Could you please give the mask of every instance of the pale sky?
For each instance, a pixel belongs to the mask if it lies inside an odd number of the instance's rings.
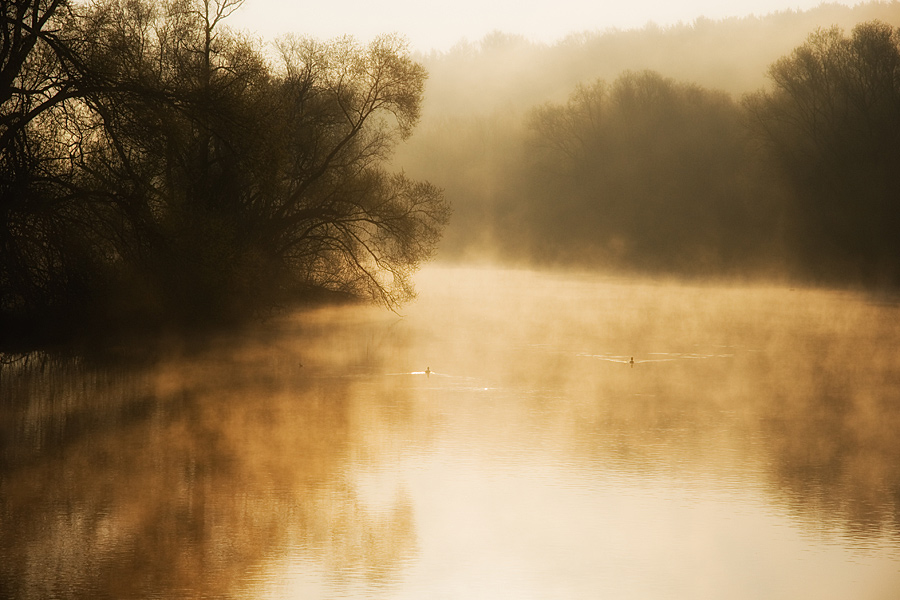
[[[538,0],[457,0],[453,2],[433,0],[302,0],[245,0],[244,6],[228,20],[231,26],[256,32],[268,39],[289,32],[325,39],[349,33],[364,42],[381,33],[400,33],[406,36],[416,51],[447,50],[463,39],[475,42],[494,30],[523,35],[535,41],[552,43],[572,32],[639,28],[651,21],[661,26],[691,22],[701,15],[715,20],[731,16],[763,15],[780,10],[795,9],[806,10],[818,6],[823,0]],[[852,0],[828,1],[853,6],[861,2]]]

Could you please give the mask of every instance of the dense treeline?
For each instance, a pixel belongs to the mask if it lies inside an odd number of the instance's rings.
[[[62,0],[0,1],[0,344],[31,343],[98,330],[153,329],[236,320],[325,294],[368,297],[393,307],[411,296],[410,274],[433,252],[449,211],[441,190],[419,178],[443,187],[457,214],[443,247],[447,257],[491,256],[509,261],[696,275],[787,275],[827,282],[897,284],[900,279],[897,194],[900,152],[900,33],[884,21],[868,19],[851,30],[825,26],[799,36],[784,23],[805,24],[816,15],[842,22],[878,14],[900,18],[900,3],[879,3],[717,22],[705,20],[672,28],[576,35],[549,49],[503,34],[422,59],[436,75],[425,102],[425,71],[397,37],[384,36],[364,47],[347,38],[328,42],[288,37],[270,47],[223,26],[241,0],[99,0],[85,5]],[[414,179],[386,170],[394,149]],[[424,126],[408,140],[425,107]]]
[[[791,193],[785,205],[788,236],[793,254],[811,275],[821,278],[855,279],[870,283],[900,284],[900,96],[900,29],[876,21],[857,25],[849,36],[837,28],[815,31],[804,44],[771,66],[772,89],[744,97],[752,131],[764,147],[766,157],[789,187]]]
[[[871,19],[846,31],[837,26],[817,28],[782,57],[772,57],[763,88],[740,95],[713,86],[680,80],[652,70],[624,70],[614,78],[595,78],[578,85],[567,100],[540,103],[527,110],[469,117],[446,114],[429,122],[423,135],[412,140],[418,151],[410,169],[446,187],[457,216],[443,248],[447,258],[489,254],[506,261],[689,275],[789,277],[828,284],[895,285],[900,282],[900,248],[898,244],[900,144],[900,33],[886,23]]]
[[[84,5],[57,0],[0,1],[0,101],[0,341],[6,345],[127,328],[181,327],[240,319],[325,293],[369,297],[393,307],[411,296],[410,274],[431,254],[449,213],[439,188],[385,170],[385,163],[397,143],[409,136],[419,117],[426,73],[397,37],[385,36],[364,47],[347,38],[326,42],[297,38],[281,39],[271,59],[260,42],[224,28],[223,21],[241,4],[240,0],[103,0]]]
[[[422,122],[417,132],[422,134],[430,119],[442,116],[492,115],[496,111],[520,110],[548,101],[563,102],[577,84],[600,79],[611,81],[623,72],[653,70],[671,78],[725,91],[738,96],[767,84],[766,71],[769,65],[804,42],[807,35],[818,28],[837,26],[849,31],[859,23],[876,20],[900,26],[900,1],[873,1],[853,5],[824,3],[807,11],[790,10],[716,20],[700,17],[692,21],[664,27],[651,24],[639,29],[606,29],[575,32],[553,44],[535,43],[522,36],[497,31],[477,41],[462,41],[447,52],[434,52],[420,57],[430,74]]]
[[[535,260],[649,270],[706,271],[748,267],[747,261],[759,255],[768,230],[775,226],[769,210],[755,202],[767,194],[748,158],[740,109],[726,94],[668,80],[653,72],[625,73],[608,86],[603,80],[578,88],[565,105],[547,104],[529,113],[525,158],[519,180],[524,185],[515,196],[504,198],[500,208],[507,221],[526,224],[520,233],[530,246],[520,249]]]

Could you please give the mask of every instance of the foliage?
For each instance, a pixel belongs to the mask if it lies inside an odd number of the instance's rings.
[[[896,21],[900,3],[872,3],[855,7],[823,6],[810,14],[782,13],[759,20],[701,21],[664,30],[583,35],[551,48],[537,48],[495,35],[478,49],[470,45],[430,59],[450,78],[436,87],[457,89],[428,103],[444,111],[433,114],[406,153],[414,172],[444,186],[456,209],[442,252],[453,258],[489,254],[504,261],[687,275],[788,278],[832,285],[896,286],[900,281],[900,212],[897,205],[900,174],[900,111],[897,30],[877,19],[858,23],[849,37],[837,26],[816,30],[806,39],[789,24],[810,22],[816,15],[841,22],[881,12]],[[768,43],[746,45],[746,39],[777,39],[785,55],[769,54],[769,87],[739,98],[732,76],[716,77],[717,72],[741,73],[773,51]],[[461,83],[479,77],[480,61],[497,91],[467,117],[459,114]],[[499,76],[492,60],[501,50],[537,71],[527,82],[515,81],[518,71]],[[582,77],[562,102],[554,97],[562,77],[576,76],[564,67],[563,52],[578,74],[619,69],[617,77]],[[632,64],[665,64],[666,71],[621,69]],[[605,54],[587,54],[588,48],[605,48]],[[758,79],[764,82],[765,67],[760,62]],[[669,53],[665,62],[658,61],[663,48]],[[744,72],[740,81],[756,81]]]
[[[224,28],[222,23],[241,3],[234,0],[103,0],[47,22],[48,49],[32,53],[18,77],[32,76],[31,64],[45,66],[33,89],[54,91],[56,100],[15,133],[3,148],[2,219],[4,270],[0,277],[0,313],[17,334],[81,317],[91,324],[174,326],[239,319],[325,292],[372,298],[392,308],[413,296],[410,274],[432,253],[449,211],[438,188],[384,170],[396,142],[409,136],[418,119],[426,74],[398,37],[381,37],[364,47],[347,38],[328,42],[288,38],[278,42],[278,60],[268,59],[258,42]],[[14,85],[2,114],[27,115],[29,94]],[[29,19],[27,13],[7,17],[8,24]]]
[[[860,277],[868,281],[900,282],[900,196],[900,29],[875,21],[857,25],[848,38],[840,28],[820,29],[810,35],[806,43],[772,65],[769,72],[774,89],[747,96],[745,103],[752,117],[752,124],[773,162],[795,191],[792,209],[792,237],[799,255],[822,276]]]
[[[58,135],[60,126],[72,116],[66,105],[82,93],[75,44],[71,44],[61,30],[71,19],[68,3],[63,1],[25,0],[0,3],[0,17],[3,21],[0,49],[0,257],[0,308],[4,319],[0,330],[13,331],[15,320],[29,314],[40,314],[54,327],[66,302],[71,302],[69,291],[83,289],[92,283],[93,269],[83,269],[90,261],[99,217],[77,201],[69,182],[71,149],[66,135]]]
[[[532,227],[526,235],[533,240],[530,252],[538,261],[561,261],[585,265],[601,263],[608,268],[639,268],[652,271],[664,269],[693,274],[747,269],[764,242],[763,232],[772,226],[769,216],[753,211],[760,193],[751,164],[746,161],[746,144],[740,108],[727,94],[677,82],[653,72],[624,73],[610,85],[603,80],[577,87],[565,104],[548,103],[534,109],[528,116],[527,163],[520,177],[527,192],[509,200],[505,210],[519,212]]]

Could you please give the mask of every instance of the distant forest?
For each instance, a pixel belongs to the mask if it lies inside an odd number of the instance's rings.
[[[421,126],[395,159],[410,175],[442,186],[455,211],[439,255],[446,260],[494,259],[511,264],[601,269],[614,272],[759,279],[767,276],[823,285],[894,287],[900,282],[900,35],[900,2],[822,6],[814,10],[717,21],[703,19],[673,27],[575,34],[550,47],[500,33],[421,58],[430,74]]]
[[[270,46],[224,26],[242,0],[99,0],[88,2],[57,0],[0,1],[0,283],[0,351],[133,333],[190,330],[235,323],[316,298],[368,298],[393,307],[413,296],[411,274],[431,255],[450,212],[439,188],[388,170],[386,162],[397,143],[408,137],[419,118],[426,73],[399,36],[383,36],[364,46],[347,37],[327,42],[289,36]]]
[[[440,248],[442,258],[677,276],[776,277],[819,284],[894,287],[900,282],[900,2],[823,6],[811,11],[619,31],[577,33],[549,47],[499,32],[428,56],[414,56],[401,36],[384,35],[364,46],[347,37],[326,41],[290,36],[268,43],[226,27],[243,0],[14,0],[0,6],[0,352],[86,337],[188,329],[234,323],[321,298],[367,298],[393,308],[413,297],[412,274]]]

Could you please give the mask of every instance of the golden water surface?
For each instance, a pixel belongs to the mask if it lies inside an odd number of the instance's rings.
[[[114,366],[34,355],[2,367],[0,383],[0,598],[61,598],[722,599],[895,600],[900,592],[900,305],[890,299],[833,291],[668,284],[573,275],[483,269],[429,268],[419,276],[420,298],[397,314],[380,309],[345,306],[297,313],[245,335],[219,338],[195,349],[178,345],[154,360]]]

